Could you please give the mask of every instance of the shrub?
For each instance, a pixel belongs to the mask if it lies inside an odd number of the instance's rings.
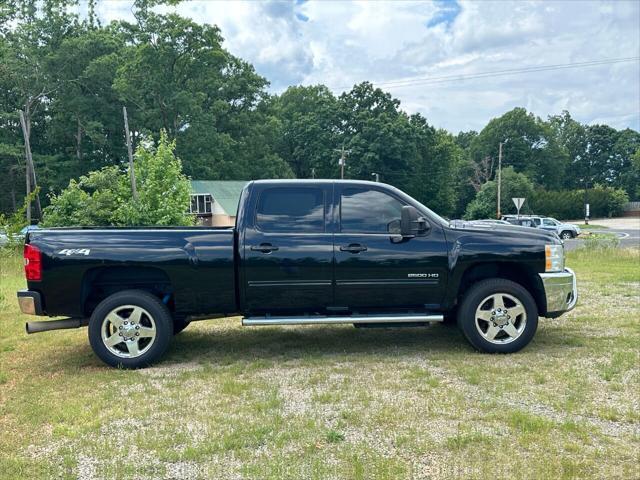
[[[147,148],[142,146],[137,149],[134,162],[138,199],[134,200],[131,194],[129,172],[116,166],[110,166],[81,177],[77,180],[71,180],[68,187],[59,194],[50,196],[50,205],[44,209],[42,226],[98,226],[193,225],[193,217],[187,213],[190,199],[190,184],[188,178],[183,174],[180,160],[174,155],[175,143],[169,141],[163,131],[157,149]]]
[[[501,211],[503,214],[512,213],[516,213],[516,208],[512,201],[512,197],[524,197],[528,199],[533,195],[534,189],[533,185],[529,179],[523,174],[515,172],[512,167],[502,169],[501,199]],[[496,214],[497,186],[497,181],[489,181],[483,185],[473,201],[468,205],[464,217],[466,219],[494,218]]]
[[[591,234],[586,237],[584,241],[584,248],[589,251],[596,251],[616,249],[619,245],[619,240],[617,236],[613,234]]]
[[[561,219],[575,219],[584,217],[584,190],[549,191],[542,189],[537,189],[530,200],[529,207],[533,213]],[[616,216],[622,213],[624,205],[629,200],[625,190],[597,185],[587,191],[587,200],[590,205],[590,216],[594,218]]]

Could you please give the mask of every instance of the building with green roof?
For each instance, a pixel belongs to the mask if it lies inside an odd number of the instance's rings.
[[[200,224],[211,226],[230,226],[234,225],[240,196],[242,190],[249,181],[225,181],[191,180],[191,187],[192,191],[191,198],[190,213],[196,215]]]

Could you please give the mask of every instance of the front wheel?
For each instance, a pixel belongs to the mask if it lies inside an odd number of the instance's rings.
[[[504,279],[489,279],[477,283],[471,287],[464,297],[458,310],[457,323],[462,332],[469,342],[477,349],[485,352],[496,353],[510,353],[518,351],[526,346],[532,339],[537,329],[538,321],[538,312],[536,304],[530,293],[518,283]]]
[[[569,231],[563,231],[561,234],[561,238],[565,240],[570,239],[571,239],[575,236]]]
[[[95,353],[102,361],[111,366],[132,369],[145,367],[157,361],[167,349],[173,333],[173,324],[170,313],[165,305],[156,297],[147,292],[139,290],[128,290],[113,294],[101,302],[94,311],[89,322],[88,334],[90,343]]]

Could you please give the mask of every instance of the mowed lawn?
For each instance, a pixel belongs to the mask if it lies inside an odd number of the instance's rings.
[[[145,370],[125,371],[105,367],[90,351],[85,328],[26,336],[23,323],[30,318],[19,314],[14,291],[24,286],[20,257],[1,257],[0,324],[0,478],[60,478],[319,478],[393,479],[410,478],[639,478],[640,426],[640,253],[636,250],[572,252],[567,262],[578,274],[581,297],[578,308],[557,320],[542,320],[534,341],[521,353],[509,355],[476,354],[453,326],[401,329],[356,329],[350,326],[240,327],[239,318],[198,322],[176,337],[163,363]]]

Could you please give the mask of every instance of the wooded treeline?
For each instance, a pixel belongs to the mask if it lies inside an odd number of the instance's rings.
[[[408,115],[400,109],[400,101],[365,81],[337,97],[325,85],[291,87],[278,96],[268,94],[268,80],[257,74],[252,65],[224,50],[221,30],[174,14],[160,15],[150,10],[156,1],[138,1],[134,6],[135,22],[116,21],[103,26],[95,14],[94,2],[89,2],[87,16],[79,17],[68,8],[75,1],[57,0],[6,1],[0,13],[0,212],[9,213],[19,208],[25,193],[25,154],[19,112],[24,114],[44,205],[49,192],[59,192],[71,179],[108,165],[127,165],[122,107],[127,106],[134,144],[158,139],[163,129],[174,142],[186,174],[195,179],[339,178],[338,148],[348,149],[346,178],[370,179],[375,171],[382,181],[398,186],[444,216],[461,216],[480,190],[495,177],[499,142],[504,142],[503,166],[523,174],[537,192],[571,190],[599,185],[623,190],[631,200],[640,197],[640,134],[632,129],[616,130],[606,125],[582,125],[565,112],[544,120],[520,107],[490,121],[480,132],[451,133],[433,128],[421,114]]]

